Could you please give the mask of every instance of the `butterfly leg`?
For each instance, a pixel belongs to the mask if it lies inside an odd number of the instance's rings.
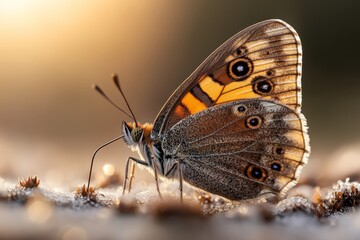
[[[126,163],[125,172],[125,177],[123,189],[122,195],[124,195],[126,189],[127,183],[128,179],[129,180],[128,176],[129,172],[129,166],[131,160],[132,166],[132,173],[133,173],[135,166],[134,166],[135,164],[133,163],[137,163],[145,166],[149,166],[147,162],[143,160],[138,159],[131,157],[129,157]],[[130,191],[131,183],[132,179],[131,181],[132,175],[130,178],[129,189],[129,193]]]
[[[179,183],[180,199],[181,203],[183,203],[183,174],[181,166],[179,161],[175,162],[177,163],[178,169],[179,173],[178,171],[179,177]]]
[[[156,185],[157,191],[159,195],[160,199],[162,199],[162,197],[159,186],[158,176],[157,169],[154,162],[154,158],[150,158],[152,159],[151,163],[152,161],[153,171],[154,169],[154,174]]]
[[[130,193],[132,186],[132,182],[135,176],[135,165],[132,161],[131,166],[130,174],[129,183],[128,192]]]

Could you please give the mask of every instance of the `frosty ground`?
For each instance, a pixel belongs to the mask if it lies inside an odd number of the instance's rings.
[[[320,188],[304,184],[300,184],[292,189],[284,199],[275,199],[266,203],[230,203],[218,197],[198,192],[190,188],[185,189],[185,202],[182,206],[179,201],[177,186],[176,182],[162,183],[161,187],[164,197],[160,201],[154,183],[147,186],[135,186],[131,193],[120,199],[122,188],[117,186],[110,186],[103,188],[95,189],[91,197],[87,196],[81,189],[51,188],[40,182],[38,186],[31,185],[27,187],[25,183],[7,181],[2,179],[0,185],[0,239],[160,239],[237,239],[246,237],[248,239],[359,239],[360,229],[360,213],[357,206],[360,202],[360,186],[357,182],[339,181],[328,188]]]

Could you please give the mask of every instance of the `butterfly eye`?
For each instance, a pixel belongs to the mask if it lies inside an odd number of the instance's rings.
[[[229,63],[227,70],[229,76],[234,79],[237,80],[244,80],[251,74],[252,70],[252,65],[250,60],[246,58],[239,58],[241,59],[237,59]]]
[[[247,177],[258,180],[259,181],[264,181],[267,176],[267,172],[263,169],[259,167],[252,165],[251,165],[247,167],[245,171]]]
[[[251,129],[256,129],[261,127],[262,123],[262,119],[258,116],[253,116],[249,117],[246,121],[246,126]]]
[[[135,128],[131,131],[131,136],[134,142],[139,142],[143,134],[143,129],[139,127]]]

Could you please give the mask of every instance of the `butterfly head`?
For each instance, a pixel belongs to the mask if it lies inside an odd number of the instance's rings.
[[[152,129],[153,128],[151,124],[147,123],[143,124],[132,122],[123,122],[122,127],[124,135],[124,139],[127,145],[132,146],[137,145],[142,143],[146,143],[150,141],[150,133]]]

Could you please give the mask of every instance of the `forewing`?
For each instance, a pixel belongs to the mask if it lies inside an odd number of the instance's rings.
[[[186,117],[214,106],[237,100],[253,98],[272,99],[280,102],[299,112],[301,105],[301,70],[302,52],[299,36],[291,26],[280,20],[267,20],[249,27],[233,36],[210,55],[172,95],[164,106],[155,121],[153,133],[154,138],[161,136],[175,124]]]

